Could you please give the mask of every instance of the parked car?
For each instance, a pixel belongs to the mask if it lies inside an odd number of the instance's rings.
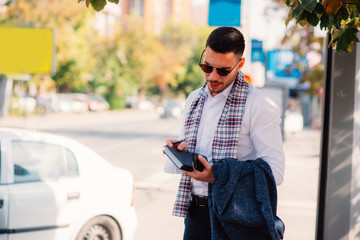
[[[92,94],[88,95],[88,101],[87,99],[88,109],[91,111],[102,111],[109,110],[109,105],[105,98],[103,96],[95,94]]]
[[[88,105],[85,98],[80,94],[64,93],[61,93],[57,94],[57,102],[58,106],[57,109],[62,112],[73,112],[77,113],[84,112],[88,111]]]
[[[157,111],[159,114],[161,118],[174,118],[178,119],[182,117],[185,105],[185,100],[181,99],[167,99],[164,104],[160,105],[162,106],[157,107]]]
[[[50,240],[93,240],[97,239],[112,240],[128,240],[132,239],[136,228],[137,220],[133,204],[134,184],[132,174],[127,170],[113,166],[93,151],[77,141],[61,136],[21,129],[0,128],[0,239],[13,240],[23,239]]]

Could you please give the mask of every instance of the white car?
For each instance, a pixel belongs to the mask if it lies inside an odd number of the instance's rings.
[[[20,129],[0,128],[0,240],[99,240],[129,240],[133,238],[137,223],[136,214],[133,205],[134,184],[132,174],[124,169],[114,167],[93,151],[78,142],[65,137],[44,133]]]

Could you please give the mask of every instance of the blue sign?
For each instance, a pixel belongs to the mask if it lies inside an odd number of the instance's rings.
[[[209,15],[208,20],[209,26],[229,26],[240,27],[241,25],[241,0],[210,0],[209,5]]]
[[[267,81],[274,82],[279,82],[286,83],[290,89],[299,88],[299,82],[302,75],[302,73],[299,68],[299,64],[303,61],[297,53],[291,50],[273,50],[268,52],[267,57],[267,70],[266,74],[267,78]]]
[[[262,47],[263,42],[258,40],[252,39],[251,42],[251,62],[258,62],[265,63],[265,54]]]

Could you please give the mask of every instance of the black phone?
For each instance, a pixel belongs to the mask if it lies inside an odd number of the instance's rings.
[[[202,170],[203,172],[204,166],[200,161],[199,162],[198,155],[200,154],[194,153],[193,156],[193,163],[194,167],[196,170],[201,172]],[[202,155],[206,160],[207,160],[207,157]]]

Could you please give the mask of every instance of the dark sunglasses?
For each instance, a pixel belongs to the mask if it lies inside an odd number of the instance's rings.
[[[203,72],[208,73],[210,73],[214,70],[212,69],[216,69],[218,75],[224,77],[230,74],[234,69],[240,61],[242,58],[239,59],[239,60],[234,67],[230,70],[223,68],[217,68],[207,64],[203,64],[201,63],[203,55],[205,51],[206,50],[204,50],[201,55],[199,62],[199,65],[203,71]]]

